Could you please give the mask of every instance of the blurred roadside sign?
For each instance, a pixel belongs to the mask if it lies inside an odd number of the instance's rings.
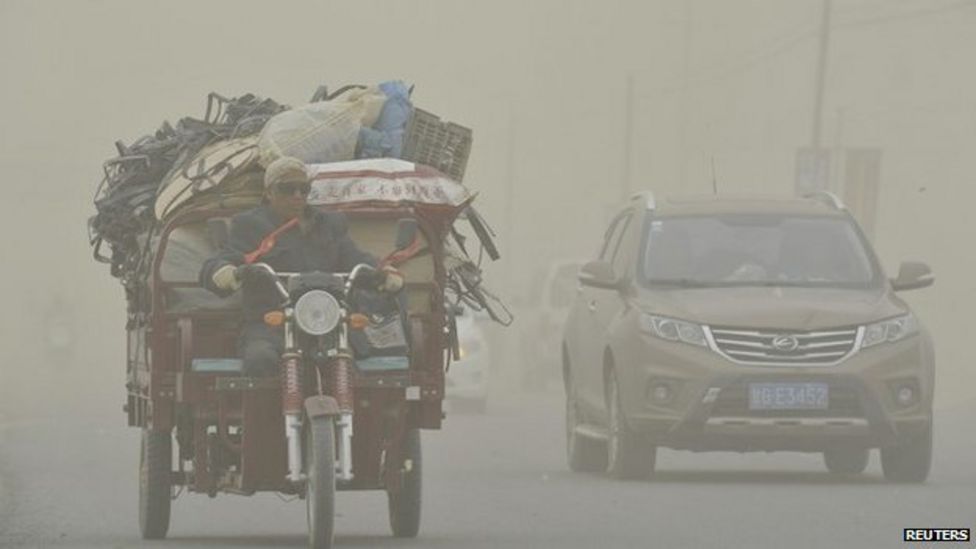
[[[816,191],[828,190],[830,173],[830,151],[826,149],[805,147],[797,150],[796,156],[795,183],[794,188],[795,194],[799,196]]]

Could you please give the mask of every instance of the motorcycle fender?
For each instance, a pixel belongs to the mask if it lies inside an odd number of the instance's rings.
[[[320,395],[310,397],[305,400],[304,405],[307,417],[312,418],[327,416],[336,416],[340,415],[340,410],[336,399],[330,396]]]

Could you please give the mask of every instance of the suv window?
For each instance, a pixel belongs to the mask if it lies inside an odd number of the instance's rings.
[[[641,262],[641,279],[648,284],[677,284],[689,286],[718,286],[741,285],[865,287],[880,284],[879,270],[865,240],[852,221],[842,217],[814,216],[786,216],[779,214],[733,215],[695,216],[653,219],[646,224]]]
[[[635,223],[631,224],[632,215],[628,215],[622,229],[621,234],[615,245],[615,250],[610,260],[613,268],[614,273],[618,276],[625,273],[630,266],[627,261],[630,255],[630,249],[634,244],[633,236]]]

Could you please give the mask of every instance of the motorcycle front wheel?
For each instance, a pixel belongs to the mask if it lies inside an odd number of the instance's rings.
[[[333,539],[335,500],[335,447],[334,420],[330,417],[317,417],[310,420],[305,445],[305,461],[307,481],[306,488],[306,498],[309,546],[314,549],[328,549],[332,547]]]

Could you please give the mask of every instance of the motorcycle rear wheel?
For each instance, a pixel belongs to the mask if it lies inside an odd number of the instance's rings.
[[[306,488],[306,500],[309,546],[314,549],[329,549],[333,546],[334,534],[335,494],[335,436],[334,421],[332,417],[318,417],[310,419],[305,445],[305,461],[307,481]]]
[[[400,487],[397,493],[388,492],[388,505],[390,524],[394,536],[400,538],[412,538],[417,536],[419,532],[421,516],[422,484],[422,457],[420,433],[419,429],[411,429],[406,432],[404,439],[405,462],[402,474]]]
[[[162,539],[166,537],[170,521],[171,492],[172,440],[170,433],[154,431],[144,428],[142,432],[140,458],[139,481],[139,521],[140,531],[143,539]]]

